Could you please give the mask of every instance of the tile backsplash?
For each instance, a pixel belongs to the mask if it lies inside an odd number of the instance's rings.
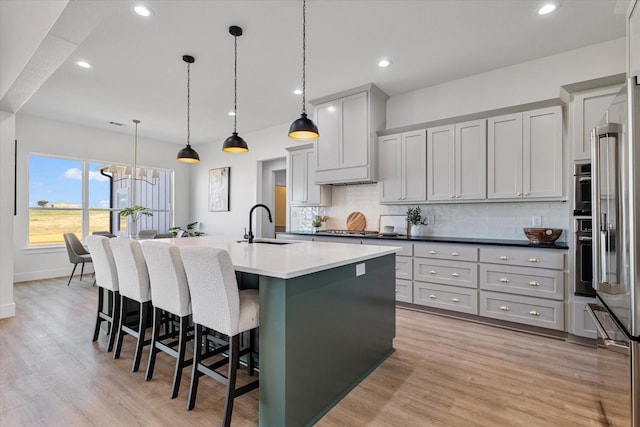
[[[363,213],[366,219],[366,230],[378,230],[379,215],[404,215],[409,207],[420,206],[423,215],[433,216],[435,222],[427,226],[429,235],[448,237],[467,237],[526,240],[522,228],[532,226],[532,216],[540,216],[542,220],[542,227],[559,228],[565,229],[559,240],[567,242],[567,234],[571,220],[569,208],[566,202],[522,202],[406,205],[381,205],[378,201],[377,184],[365,184],[361,185],[337,186],[332,187],[332,207],[291,207],[289,231],[312,231],[311,221],[317,215],[328,216],[328,220],[323,228],[330,229],[346,229],[346,219],[351,212],[358,211]]]

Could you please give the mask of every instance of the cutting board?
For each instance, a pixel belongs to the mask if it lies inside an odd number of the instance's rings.
[[[347,230],[354,231],[360,231],[365,229],[366,225],[366,220],[364,214],[356,211],[349,214],[347,218],[346,224],[347,226]]]

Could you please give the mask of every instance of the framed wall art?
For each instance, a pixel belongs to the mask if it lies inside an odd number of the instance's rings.
[[[230,167],[222,167],[224,168],[210,169],[209,172],[209,211],[215,212],[218,211],[229,211],[229,200],[230,178]]]

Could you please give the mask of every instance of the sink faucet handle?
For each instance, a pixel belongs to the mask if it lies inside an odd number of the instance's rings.
[[[246,227],[244,227],[244,234],[243,238],[246,239],[250,238],[249,237],[249,235],[247,233]]]

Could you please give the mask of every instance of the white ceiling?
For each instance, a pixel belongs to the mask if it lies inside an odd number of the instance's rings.
[[[245,34],[238,39],[238,132],[242,136],[248,132],[293,121],[300,115],[301,97],[293,94],[294,89],[301,86],[302,2],[298,0],[239,0],[179,1],[144,1],[155,13],[148,19],[132,14],[133,1],[121,1],[115,12],[106,17],[69,58],[22,108],[21,112],[119,132],[132,133],[132,119],[140,119],[139,136],[182,144],[186,143],[186,65],[182,60],[182,54],[192,54],[197,60],[191,67],[191,144],[219,143],[233,131],[233,118],[226,114],[233,108],[233,37],[227,32],[230,25],[241,25]],[[625,36],[625,15],[627,0],[561,0],[561,7],[551,15],[539,16],[536,12],[542,0],[309,0],[307,4],[307,100],[313,99],[372,82],[391,95],[429,86],[502,67]],[[78,68],[73,62],[80,59],[91,62],[93,69]],[[376,63],[383,57],[389,58],[393,64],[383,70]],[[123,127],[110,126],[109,121],[124,123]]]

